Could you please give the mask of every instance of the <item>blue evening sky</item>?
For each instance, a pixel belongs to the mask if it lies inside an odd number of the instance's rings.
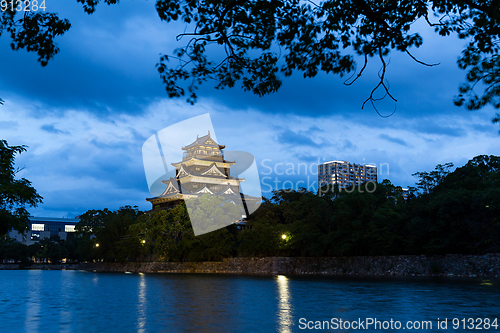
[[[17,157],[17,166],[25,168],[17,175],[27,178],[44,198],[44,203],[29,212],[36,216],[73,217],[90,209],[117,208],[124,205],[136,205],[145,210],[151,208],[145,198],[150,197],[142,160],[142,146],[146,139],[163,129],[183,120],[209,112],[218,141],[230,150],[248,151],[255,156],[265,197],[270,190],[299,185],[314,191],[317,187],[317,163],[332,160],[379,165],[379,181],[386,178],[403,187],[415,185],[411,173],[433,170],[438,163],[452,162],[458,167],[479,154],[500,155],[499,127],[490,123],[496,111],[490,106],[474,113],[453,105],[453,98],[466,75],[455,63],[466,42],[453,37],[440,37],[418,21],[414,26],[424,37],[424,45],[412,53],[423,61],[441,64],[431,68],[417,64],[407,56],[392,52],[387,75],[392,93],[398,100],[395,115],[382,119],[369,104],[362,110],[361,105],[376,84],[379,63],[372,61],[364,75],[352,86],[343,85],[344,78],[322,74],[313,79],[304,79],[299,72],[286,79],[278,93],[260,98],[238,88],[220,91],[213,89],[214,83],[206,83],[200,91],[198,103],[192,106],[183,99],[172,100],[167,97],[155,66],[161,54],[169,54],[186,41],[177,42],[175,36],[185,30],[184,24],[160,22],[152,0],[125,1],[113,6],[101,4],[93,15],[86,15],[77,0],[46,0],[47,11],[52,11],[70,20],[73,28],[57,40],[61,52],[44,68],[38,64],[36,55],[10,49],[8,35],[0,37],[0,61],[3,65],[0,81],[0,97],[6,101],[0,108],[0,137],[12,145],[28,145],[28,151]],[[386,99],[378,105],[383,115],[392,112],[395,104]]]

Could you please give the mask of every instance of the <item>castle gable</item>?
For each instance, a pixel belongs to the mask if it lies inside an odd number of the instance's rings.
[[[210,135],[210,132],[208,132],[208,134],[204,136],[200,137],[196,137],[198,138],[192,143],[182,148],[184,150],[185,150],[201,145],[210,146],[214,146],[220,148],[225,147],[220,145],[213,140]]]
[[[236,195],[236,193],[229,187],[224,191],[221,193],[224,195]]]
[[[184,168],[184,167],[181,163],[181,165],[178,172],[177,176],[178,178],[186,176],[190,175],[189,174]]]
[[[211,138],[207,138],[209,139],[205,140],[205,142],[203,142],[203,144],[208,145],[214,145],[218,146],[218,144],[214,142]]]
[[[201,175],[208,176],[217,176],[226,177],[226,175],[221,172],[217,167],[215,163],[212,164],[212,165],[203,172],[202,171]]]
[[[161,194],[163,195],[167,195],[175,193],[179,193],[177,182],[176,183],[175,179],[171,178],[169,182],[168,181],[167,189]]]
[[[213,194],[213,192],[205,186],[203,188],[196,192],[194,193],[199,194],[203,194],[208,193]]]

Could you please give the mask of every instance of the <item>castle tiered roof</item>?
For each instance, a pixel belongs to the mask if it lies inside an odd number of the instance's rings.
[[[208,134],[204,136],[200,137],[198,136],[196,140],[192,143],[186,146],[182,147],[182,150],[188,150],[194,148],[198,146],[209,146],[216,147],[220,150],[226,148],[224,147],[226,146],[217,144],[211,137],[210,135],[210,131],[208,131]]]
[[[230,167],[236,163],[233,161],[226,161],[222,150],[226,146],[220,145],[210,136],[210,131],[208,134],[202,137],[198,137],[193,143],[183,147],[184,153],[182,161],[170,164],[176,168],[176,176],[161,182],[166,184],[166,189],[160,196],[146,199],[155,206],[159,204],[161,208],[167,208],[176,204],[185,199],[199,196],[206,193],[228,197],[235,196],[240,196],[239,184],[245,179],[230,176]]]

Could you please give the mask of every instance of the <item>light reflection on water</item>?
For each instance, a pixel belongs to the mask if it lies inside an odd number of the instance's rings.
[[[301,318],[310,321],[329,321],[332,317],[350,321],[372,317],[381,320],[432,320],[435,324],[438,318],[491,318],[500,317],[500,284],[498,279],[461,280],[457,279],[348,279],[317,277],[221,275],[197,274],[141,274],[97,273],[78,271],[47,271],[16,270],[10,271],[0,271],[0,332],[272,332],[298,332]]]
[[[146,279],[144,273],[139,273],[140,278],[139,281],[138,295],[137,310],[137,332],[141,333],[145,332],[146,316],[147,307],[146,290]]]
[[[35,332],[39,330],[40,304],[41,279],[37,278],[41,275],[41,271],[29,271],[28,273],[26,287],[28,291],[28,295],[26,305],[25,327],[27,332]]]
[[[283,275],[278,275],[276,278],[278,284],[279,296],[279,304],[278,319],[279,331],[285,333],[291,332],[293,324],[293,320],[290,295],[288,283],[288,278]]]

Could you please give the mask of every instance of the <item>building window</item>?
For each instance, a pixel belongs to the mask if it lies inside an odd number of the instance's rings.
[[[65,225],[65,232],[75,232],[75,225]]]
[[[30,230],[35,231],[44,231],[44,224],[32,224],[32,229]]]

